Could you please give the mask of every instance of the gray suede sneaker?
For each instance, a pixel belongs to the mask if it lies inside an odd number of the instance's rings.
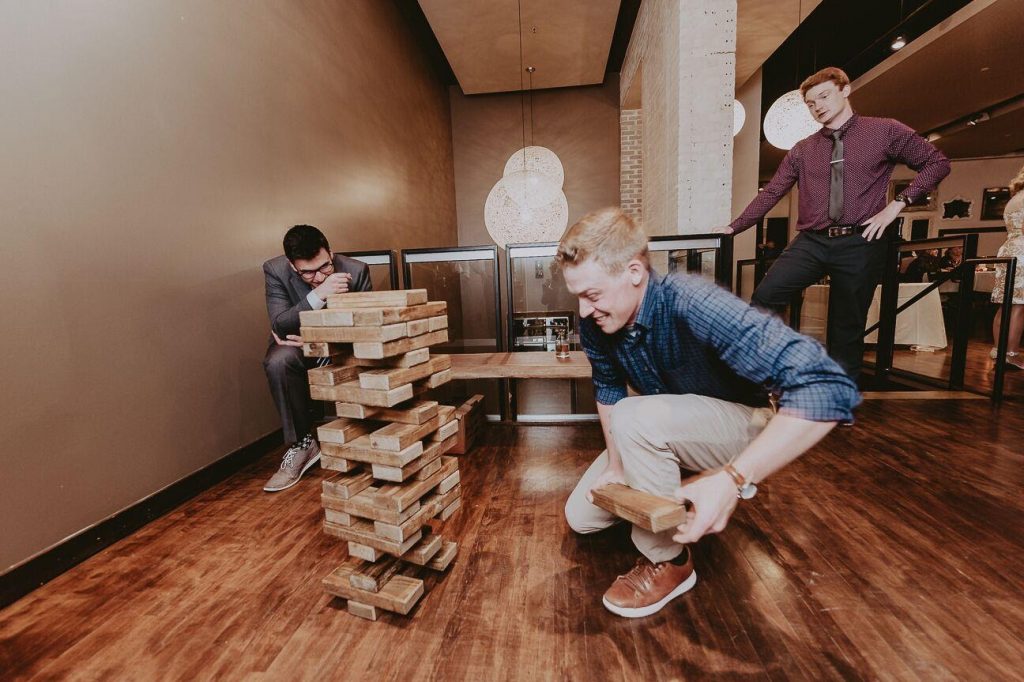
[[[264,487],[264,491],[271,492],[281,491],[297,483],[305,472],[320,460],[320,451],[317,441],[308,433],[302,440],[294,444],[286,451],[279,469],[271,478]]]

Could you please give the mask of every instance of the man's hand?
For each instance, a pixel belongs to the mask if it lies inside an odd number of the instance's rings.
[[[732,228],[728,225],[721,225],[719,226],[715,226],[710,229],[710,232],[713,233],[732,234],[733,232]]]
[[[626,485],[624,474],[621,468],[608,467],[597,478],[591,488],[587,491],[586,496],[587,501],[593,504],[593,500],[592,491],[612,483],[616,483]]]
[[[896,219],[899,213],[905,208],[905,204],[901,201],[894,200],[887,205],[883,210],[873,216],[865,223],[866,227],[863,233],[863,237],[868,241],[875,239],[879,239],[883,236],[885,228]]]
[[[303,342],[301,336],[289,334],[283,341],[275,332],[272,331],[273,337],[277,345],[297,347],[303,347]]]
[[[343,273],[337,272],[327,277],[324,282],[313,290],[317,297],[326,301],[328,296],[348,292],[350,283],[352,277],[350,273]]]
[[[679,526],[673,540],[682,544],[694,543],[709,532],[717,533],[723,531],[738,502],[737,489],[733,480],[723,469],[686,479],[676,491],[675,498],[684,505],[688,500],[693,506],[688,510],[685,522]]]

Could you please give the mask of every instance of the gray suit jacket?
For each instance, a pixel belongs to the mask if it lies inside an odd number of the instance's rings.
[[[299,334],[300,322],[299,312],[312,309],[306,297],[314,287],[305,281],[294,271],[286,257],[282,255],[269,260],[263,264],[265,279],[266,301],[268,313],[272,329],[282,339],[288,334]],[[370,291],[372,287],[367,264],[335,253],[333,259],[336,272],[343,272],[352,274],[350,291]]]

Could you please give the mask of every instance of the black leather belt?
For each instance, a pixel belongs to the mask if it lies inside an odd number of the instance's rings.
[[[847,236],[854,234],[860,234],[866,229],[866,225],[857,225],[852,224],[848,225],[834,225],[823,229],[822,231],[827,237],[832,238]]]

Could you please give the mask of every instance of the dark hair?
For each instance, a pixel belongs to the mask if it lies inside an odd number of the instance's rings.
[[[284,252],[289,261],[304,260],[309,260],[318,254],[321,248],[326,250],[330,255],[331,249],[326,237],[319,229],[313,226],[304,224],[294,226],[288,230],[283,239]]]

